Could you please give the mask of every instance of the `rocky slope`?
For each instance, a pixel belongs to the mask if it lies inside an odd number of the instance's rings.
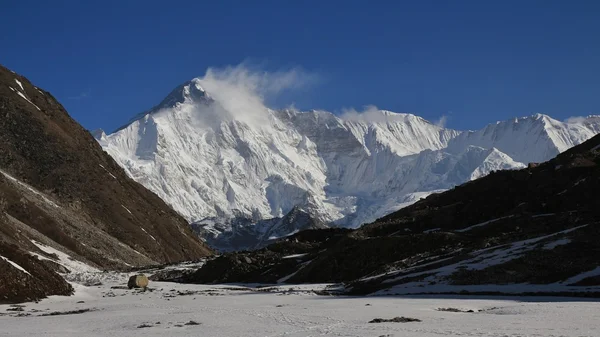
[[[445,192],[431,195],[399,211],[352,231],[338,229],[305,231],[281,240],[261,250],[227,254],[212,260],[196,272],[179,280],[186,282],[247,282],[300,283],[343,282],[342,291],[354,294],[458,293],[463,292],[494,293],[587,293],[596,296],[600,293],[600,201],[596,194],[600,186],[600,134],[544,163],[519,170],[498,171]]]
[[[112,134],[97,133],[96,137],[105,149],[131,177],[153,191],[187,219],[207,242],[221,250],[235,250],[259,247],[269,242],[265,233],[273,231],[272,237],[280,237],[305,229],[328,225],[354,228],[397,210],[433,192],[448,189],[496,170],[522,168],[530,162],[545,161],[600,132],[600,118],[592,116],[576,123],[564,123],[540,114],[491,124],[479,131],[460,131],[443,128],[414,115],[372,109],[364,113],[339,116],[323,111],[270,110],[256,97],[240,91],[228,96],[223,91],[235,84],[222,85],[206,78],[197,78],[178,87],[157,106],[139,115]],[[301,209],[310,220],[295,227],[273,225]]]
[[[72,289],[55,271],[68,272],[58,263],[54,262],[57,258],[39,248],[42,244],[101,269],[116,269],[134,266],[196,259],[210,254],[210,250],[193,234],[185,220],[165,204],[161,199],[127,176],[123,170],[110,156],[106,154],[90,134],[71,118],[51,94],[31,84],[27,79],[0,66],[0,164],[0,302],[39,298],[49,294],[68,294]]]

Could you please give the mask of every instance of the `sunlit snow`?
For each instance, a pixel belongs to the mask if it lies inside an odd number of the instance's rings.
[[[15,77],[15,82],[18,84],[22,91],[25,91],[23,86],[21,82],[17,79]]]

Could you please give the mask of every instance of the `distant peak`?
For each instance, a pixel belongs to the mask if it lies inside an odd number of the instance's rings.
[[[178,86],[174,89],[157,105],[148,110],[142,112],[136,115],[125,124],[114,131],[115,132],[127,127],[132,123],[150,114],[155,113],[164,109],[169,109],[185,103],[201,103],[208,104],[212,102],[212,98],[210,96],[201,85],[199,78],[195,78]]]
[[[553,121],[555,120],[546,114],[537,113],[532,115],[524,117],[517,117],[502,121],[496,121],[495,125],[518,124],[522,122],[540,121],[544,122]],[[487,126],[489,127],[491,124]]]
[[[589,115],[587,116],[573,116],[566,119],[565,122],[571,124],[592,123],[596,122],[600,119],[600,115]]]
[[[156,106],[152,108],[149,112],[150,113],[157,111],[162,109],[171,108],[179,104],[186,102],[206,102],[210,98],[204,89],[200,84],[200,79],[195,78],[182,84],[177,87],[164,99]]]
[[[349,110],[337,116],[347,122],[363,122],[375,124],[396,123],[424,123],[434,125],[435,124],[419,116],[409,113],[402,113],[370,107],[361,112],[354,110]]]
[[[531,116],[532,117],[536,120],[542,120],[551,119],[548,115],[539,113],[537,113]]]

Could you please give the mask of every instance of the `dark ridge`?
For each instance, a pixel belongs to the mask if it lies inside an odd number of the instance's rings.
[[[192,232],[186,221],[154,194],[132,180],[100,146],[88,131],[71,118],[51,94],[31,84],[27,79],[0,66],[0,188],[0,249],[11,253],[9,259],[25,268],[32,275],[26,275],[0,258],[0,299],[7,301],[33,300],[51,294],[68,294],[72,289],[51,270],[52,262],[44,262],[30,256],[29,252],[44,254],[33,241],[62,251],[93,266],[104,269],[123,269],[128,267],[199,259],[212,253]],[[54,262],[54,269],[62,268]]]

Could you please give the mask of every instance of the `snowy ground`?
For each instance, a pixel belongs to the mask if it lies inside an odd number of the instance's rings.
[[[498,298],[437,296],[387,297],[382,296],[354,298],[315,295],[311,289],[321,289],[325,286],[284,286],[264,291],[238,286],[222,286],[186,285],[156,282],[149,284],[153,291],[128,290],[114,277],[104,285],[91,287],[76,286],[76,295],[71,297],[53,297],[37,303],[25,303],[22,311],[14,311],[14,306],[0,305],[0,336],[212,336],[459,336],[600,336],[600,321],[596,318],[600,308],[600,301],[586,301],[574,299],[529,297]],[[422,322],[400,323],[367,323],[374,318],[391,318],[401,316],[420,319]],[[63,312],[89,308],[87,312],[48,316],[41,316],[53,312]],[[454,308],[464,311],[472,310],[475,312],[447,312],[435,310],[439,308]],[[199,325],[185,325],[193,320]]]

